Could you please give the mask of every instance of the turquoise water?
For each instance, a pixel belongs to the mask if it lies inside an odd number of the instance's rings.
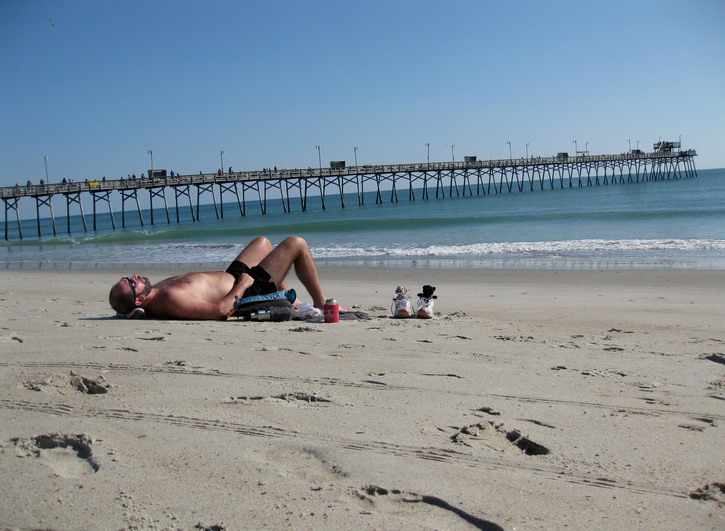
[[[346,196],[345,208],[341,208],[339,196],[328,193],[325,211],[320,208],[318,198],[309,198],[307,212],[301,212],[299,201],[291,200],[292,213],[284,213],[280,200],[270,201],[267,215],[261,215],[258,202],[247,202],[247,217],[241,217],[237,203],[224,203],[224,219],[217,219],[213,205],[204,205],[200,211],[201,221],[192,222],[189,206],[180,208],[181,223],[177,223],[174,208],[170,208],[171,224],[167,224],[165,210],[154,210],[155,225],[151,227],[149,211],[142,212],[146,225],[141,227],[136,212],[126,212],[126,228],[112,231],[108,214],[97,215],[98,231],[93,231],[91,215],[86,214],[87,234],[78,215],[70,217],[72,236],[67,236],[67,218],[56,216],[57,238],[48,219],[42,220],[42,239],[37,239],[36,219],[22,221],[25,239],[0,244],[0,267],[18,269],[156,268],[170,266],[220,268],[232,260],[245,242],[262,233],[276,243],[289,233],[305,237],[321,265],[360,265],[381,267],[562,268],[666,268],[725,269],[725,169],[698,170],[698,178],[493,195],[422,200],[420,190],[415,201],[408,201],[408,190],[398,189],[398,203],[390,203],[390,192],[383,192],[384,204],[375,205],[375,195],[367,193],[364,206],[358,206],[356,196]],[[114,214],[117,228],[121,223],[120,213]],[[15,222],[8,223],[12,233],[17,230]]]

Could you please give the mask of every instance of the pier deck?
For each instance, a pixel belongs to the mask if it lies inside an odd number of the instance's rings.
[[[19,211],[20,201],[30,199],[35,201],[38,239],[41,237],[41,207],[48,207],[54,237],[57,233],[52,201],[57,195],[65,198],[67,233],[71,233],[71,208],[77,208],[81,217],[84,233],[88,231],[82,200],[92,199],[92,228],[96,230],[97,204],[104,204],[110,213],[112,228],[116,228],[111,198],[121,199],[121,226],[126,227],[126,203],[130,201],[142,227],[145,223],[138,193],[148,192],[151,225],[159,221],[154,218],[154,200],[162,202],[165,214],[162,222],[171,223],[166,193],[171,190],[174,194],[176,221],[179,222],[180,200],[188,204],[193,222],[199,219],[199,207],[204,196],[209,195],[217,217],[224,217],[224,198],[232,196],[242,218],[247,214],[247,194],[253,194],[250,204],[259,204],[261,214],[266,214],[269,193],[282,200],[284,212],[292,212],[298,203],[300,211],[306,211],[308,196],[319,196],[324,210],[331,188],[344,209],[346,195],[356,197],[358,205],[364,205],[364,191],[375,191],[376,203],[397,202],[401,196],[410,201],[440,198],[610,185],[696,177],[695,150],[646,153],[642,152],[612,155],[579,155],[571,157],[563,153],[556,157],[478,161],[474,160],[443,162],[322,168],[266,170],[211,174],[181,175],[147,178],[102,180],[4,187],[0,189],[5,208],[5,239],[9,240],[10,212],[15,212],[18,238],[24,238]]]

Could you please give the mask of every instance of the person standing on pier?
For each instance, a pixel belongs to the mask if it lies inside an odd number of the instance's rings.
[[[120,314],[128,315],[138,308],[143,309],[146,316],[152,318],[203,320],[225,320],[234,313],[234,300],[247,296],[267,294],[289,289],[285,279],[290,269],[294,266],[296,275],[307,290],[315,307],[322,309],[326,300],[318,275],[315,263],[306,241],[302,237],[292,236],[286,238],[274,249],[267,238],[261,236],[256,238],[243,249],[226,271],[194,272],[168,278],[152,285],[148,278],[137,274],[122,278],[110,289],[109,300],[111,307]]]

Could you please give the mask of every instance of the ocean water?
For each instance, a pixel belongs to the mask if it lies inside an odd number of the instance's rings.
[[[321,265],[341,266],[404,267],[594,269],[649,269],[658,268],[725,269],[725,169],[698,170],[696,178],[587,187],[423,200],[419,189],[415,201],[409,201],[407,189],[398,188],[398,203],[390,202],[391,192],[383,192],[384,204],[375,204],[375,194],[367,193],[364,206],[359,206],[355,195],[347,195],[342,209],[339,197],[328,190],[325,210],[320,209],[320,198],[309,198],[307,212],[301,212],[299,201],[291,200],[292,212],[284,213],[281,200],[269,201],[267,214],[262,216],[258,202],[247,202],[247,215],[243,218],[236,203],[225,196],[224,218],[217,218],[213,204],[200,207],[200,221],[192,222],[189,206],[179,208],[181,222],[177,224],[172,195],[168,195],[171,223],[167,223],[165,210],[155,209],[153,227],[148,209],[143,212],[145,226],[140,225],[137,212],[126,212],[126,229],[120,229],[121,213],[114,214],[117,229],[112,232],[109,213],[97,214],[97,230],[93,231],[92,208],[84,205],[87,233],[79,216],[70,216],[71,234],[67,234],[68,219],[56,215],[57,234],[54,238],[50,219],[41,220],[42,238],[37,238],[36,219],[23,220],[24,240],[17,240],[17,224],[10,220],[11,241],[0,244],[0,267],[16,269],[86,269],[103,268],[133,270],[178,266],[190,269],[225,268],[247,241],[263,233],[275,243],[291,233],[305,237]],[[53,208],[64,212],[65,204]]]

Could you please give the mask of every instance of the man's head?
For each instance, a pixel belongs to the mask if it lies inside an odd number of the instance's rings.
[[[148,277],[133,275],[129,277],[122,277],[112,288],[109,295],[109,302],[112,308],[118,312],[125,315],[137,308],[142,306],[145,296],[149,294],[151,290],[151,284]]]

